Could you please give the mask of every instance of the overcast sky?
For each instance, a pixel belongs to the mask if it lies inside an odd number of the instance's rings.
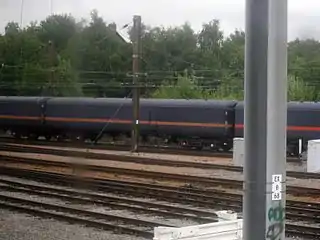
[[[14,20],[20,23],[21,2],[24,2],[23,13],[23,26],[34,20],[42,20],[52,11],[55,13],[70,13],[78,18],[83,17],[88,18],[89,14],[92,9],[97,9],[102,17],[108,22],[115,21],[119,27],[131,21],[134,14],[141,15],[144,23],[152,25],[180,25],[187,21],[190,23],[195,30],[199,30],[202,24],[216,18],[220,20],[223,30],[228,34],[236,28],[244,29],[244,22],[245,0],[0,0],[0,28],[2,29],[6,22]],[[288,28],[289,39],[297,37],[305,38],[312,37],[320,39],[320,0],[288,0],[289,4],[289,30]]]

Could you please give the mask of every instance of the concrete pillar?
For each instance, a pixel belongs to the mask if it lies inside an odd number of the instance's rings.
[[[244,138],[234,138],[233,141],[233,164],[236,166],[243,166],[244,164]]]
[[[312,140],[308,141],[308,145],[307,162],[307,172],[312,172],[317,173],[315,172],[320,172],[320,141],[319,139],[317,140]]]

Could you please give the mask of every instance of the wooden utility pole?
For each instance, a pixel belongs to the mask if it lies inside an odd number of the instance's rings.
[[[133,75],[133,93],[132,100],[133,112],[132,133],[131,138],[132,142],[132,146],[131,150],[134,152],[138,152],[139,136],[139,120],[140,104],[140,100],[139,77],[139,66],[140,56],[141,34],[141,17],[139,16],[134,16],[133,21],[133,63],[132,67]]]
[[[49,74],[49,89],[50,94],[54,95],[54,70],[55,60],[54,62],[55,57],[54,46],[52,41],[49,41],[48,43],[49,63],[50,67]]]

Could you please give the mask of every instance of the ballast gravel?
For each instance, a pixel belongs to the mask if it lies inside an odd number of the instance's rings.
[[[111,232],[88,227],[76,224],[70,224],[52,219],[41,218],[26,214],[19,213],[6,210],[0,209],[0,239],[3,240],[50,240],[60,240],[64,239],[77,240],[96,240],[100,239],[117,240],[115,239],[124,240],[142,240],[143,238],[132,236],[115,234]],[[34,181],[3,176],[0,177],[2,179],[20,181],[26,183],[37,183]],[[9,193],[9,195],[20,197],[24,194],[14,193]],[[36,184],[45,186],[50,184],[38,183]],[[33,199],[33,196],[25,197],[28,199]],[[286,238],[289,239],[295,239],[299,240],[300,238]],[[38,202],[41,198],[42,197],[37,197]],[[60,202],[56,200],[55,203]]]
[[[0,239],[3,240],[107,240],[143,240],[144,238],[137,237],[128,235],[118,235],[111,232],[101,230],[83,226],[74,224],[70,224],[62,222],[57,221],[52,219],[48,219],[40,218],[25,214],[13,212],[11,211],[0,209]]]
[[[146,239],[128,235],[118,235],[110,232],[74,224],[70,224],[50,219],[45,219],[25,214],[13,212],[8,210],[0,209],[0,239],[3,240],[107,240],[144,240]],[[285,238],[288,240],[305,240],[301,238]]]

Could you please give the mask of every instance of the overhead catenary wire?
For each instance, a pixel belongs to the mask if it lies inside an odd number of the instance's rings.
[[[20,13],[20,30],[24,29],[23,28],[23,21],[24,5],[24,0],[21,0]],[[20,61],[23,62],[23,45],[21,45],[20,48]]]
[[[50,8],[50,13],[52,16],[53,12],[53,0],[49,0]]]
[[[20,7],[20,26],[21,30],[23,27],[23,20],[24,6],[24,0],[21,0]]]
[[[113,119],[118,113],[122,108],[125,103],[124,101],[116,110],[113,115],[109,118],[107,122],[103,127],[99,133],[96,137],[93,142],[93,144],[96,144],[97,142],[103,134],[105,130],[109,125],[111,123],[111,119]],[[132,91],[125,97],[123,98],[126,99],[130,97],[131,94],[132,96]]]
[[[93,70],[89,70],[73,69],[78,73],[88,73],[113,74],[128,74],[131,72],[130,70],[126,71],[113,71]],[[178,73],[182,74],[186,71],[184,70],[147,70],[146,69],[145,74],[159,74],[163,73],[174,74]],[[306,72],[316,70],[320,70],[320,66],[315,66],[306,68],[302,67],[288,67],[288,71],[304,71]],[[198,73],[202,73],[221,72],[221,69],[211,69],[196,68],[192,69],[192,72]],[[14,65],[3,63],[2,64],[1,68],[22,68],[25,66],[23,65]],[[244,69],[230,68],[226,70],[233,72],[234,73],[244,73]],[[39,71],[49,71],[49,69],[44,68],[40,68]]]

